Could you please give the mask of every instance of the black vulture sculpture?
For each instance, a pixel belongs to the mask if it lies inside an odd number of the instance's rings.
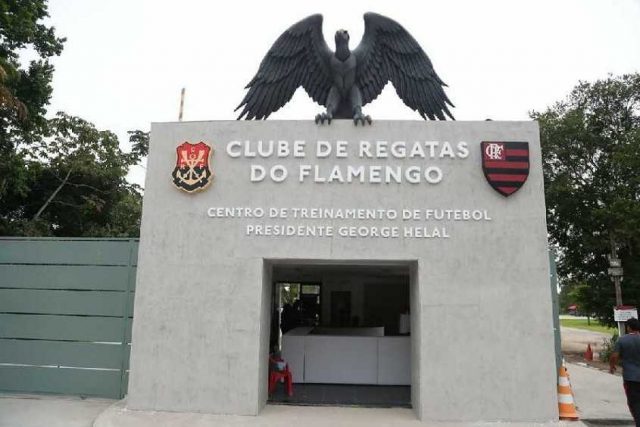
[[[355,50],[349,50],[349,33],[343,29],[335,33],[336,51],[332,52],[325,41],[322,32],[323,15],[317,14],[307,17],[289,28],[276,41],[261,62],[258,72],[245,88],[249,90],[236,110],[243,108],[238,119],[265,119],[288,102],[298,87],[302,86],[313,100],[326,107],[326,111],[314,117],[317,124],[330,123],[332,119],[353,119],[355,124],[371,123],[371,117],[362,113],[362,107],[375,99],[382,91],[388,81],[392,82],[398,95],[408,107],[419,113],[422,118],[446,120],[446,116],[454,119],[447,105],[454,107],[442,88],[447,85],[437,75],[429,58],[412,36],[399,24],[391,19],[375,13],[365,13],[365,29],[363,39]]]

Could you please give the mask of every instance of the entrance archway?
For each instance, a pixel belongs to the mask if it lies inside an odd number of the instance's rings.
[[[267,362],[264,371],[278,368],[272,361],[281,357],[288,365],[294,384],[293,396],[286,395],[284,386],[279,386],[268,398],[268,403],[315,405],[341,405],[371,407],[411,407],[416,363],[412,361],[416,350],[411,330],[412,301],[416,300],[417,288],[412,261],[360,261],[330,262],[315,260],[296,261],[266,260],[264,285],[269,287],[268,309],[269,329]]]

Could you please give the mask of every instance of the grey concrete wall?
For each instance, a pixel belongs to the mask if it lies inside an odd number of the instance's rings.
[[[422,359],[421,354],[421,350],[423,345],[422,332],[422,308],[419,279],[418,262],[413,262],[410,267],[410,306],[411,354],[411,375],[412,379],[411,390],[411,402],[418,418],[423,420],[423,412],[421,378],[421,363]]]
[[[152,130],[143,213],[132,354],[129,404],[130,408],[241,414],[256,414],[265,397],[262,387],[264,353],[263,259],[352,260],[417,260],[417,270],[412,294],[413,368],[413,404],[417,413],[425,420],[510,420],[539,421],[557,419],[552,323],[542,174],[537,124],[528,122],[378,122],[364,129],[344,120],[321,128],[310,122],[228,122],[154,123]],[[207,217],[208,207],[310,207],[416,209],[433,208],[488,209],[491,222],[446,222],[449,239],[263,237],[245,236],[244,226],[253,223],[300,223],[292,219],[261,220]],[[359,140],[467,141],[471,153],[467,159],[341,159],[331,158],[231,159],[224,153],[227,142],[234,140],[306,140],[311,147],[318,140],[349,140],[349,154],[354,155]],[[444,180],[438,184],[319,184],[308,181],[300,183],[294,175],[284,182],[249,183],[248,164],[285,165],[293,171],[302,163],[317,163],[322,166],[355,164],[436,165],[442,168]],[[507,199],[498,194],[484,181],[479,145],[482,140],[524,140],[530,143],[531,173],[524,187]],[[212,162],[216,179],[208,190],[191,196],[173,188],[170,176],[175,164],[175,147],[184,141],[211,143],[215,150]],[[349,221],[304,220],[303,224],[349,225]],[[383,225],[384,221],[372,221],[366,225]]]
[[[270,352],[271,311],[272,299],[272,274],[273,268],[270,263],[265,262],[263,265],[263,274],[261,296],[260,339],[260,344],[256,358],[258,361],[259,372],[257,385],[258,391],[258,401],[256,403],[257,407],[256,412],[258,412],[266,403],[268,395],[268,371],[269,365],[268,356]]]

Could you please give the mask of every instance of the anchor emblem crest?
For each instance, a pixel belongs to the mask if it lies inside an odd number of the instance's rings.
[[[209,166],[209,158],[212,151],[211,147],[202,141],[196,144],[192,144],[188,142],[184,142],[176,148],[177,159],[176,164],[172,174],[174,185],[178,188],[189,193],[205,189],[212,182],[212,173]]]

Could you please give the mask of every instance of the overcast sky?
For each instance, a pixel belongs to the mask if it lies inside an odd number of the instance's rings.
[[[359,1],[355,0],[289,1],[240,1],[50,0],[50,22],[67,41],[62,55],[55,59],[54,89],[50,113],[61,110],[93,121],[99,128],[113,130],[124,140],[128,129],[148,130],[151,122],[177,121],[180,89],[186,87],[185,120],[235,119],[233,111],[244,95],[244,87],[255,73],[261,60],[277,37],[292,24],[313,13],[323,13],[325,38],[332,49],[334,31],[343,28],[350,32],[352,49],[356,47],[363,33],[363,12],[372,11],[391,17],[403,25],[423,47],[441,78],[450,86],[446,91],[456,107],[453,112],[458,120],[527,120],[530,109],[540,110],[563,98],[579,80],[593,80],[616,74],[640,71],[640,0],[430,1]],[[417,114],[403,105],[389,84],[381,96],[363,110],[374,119],[420,119]],[[300,89],[289,103],[269,119],[310,119],[323,110]],[[142,172],[133,175],[134,181],[142,183]]]

